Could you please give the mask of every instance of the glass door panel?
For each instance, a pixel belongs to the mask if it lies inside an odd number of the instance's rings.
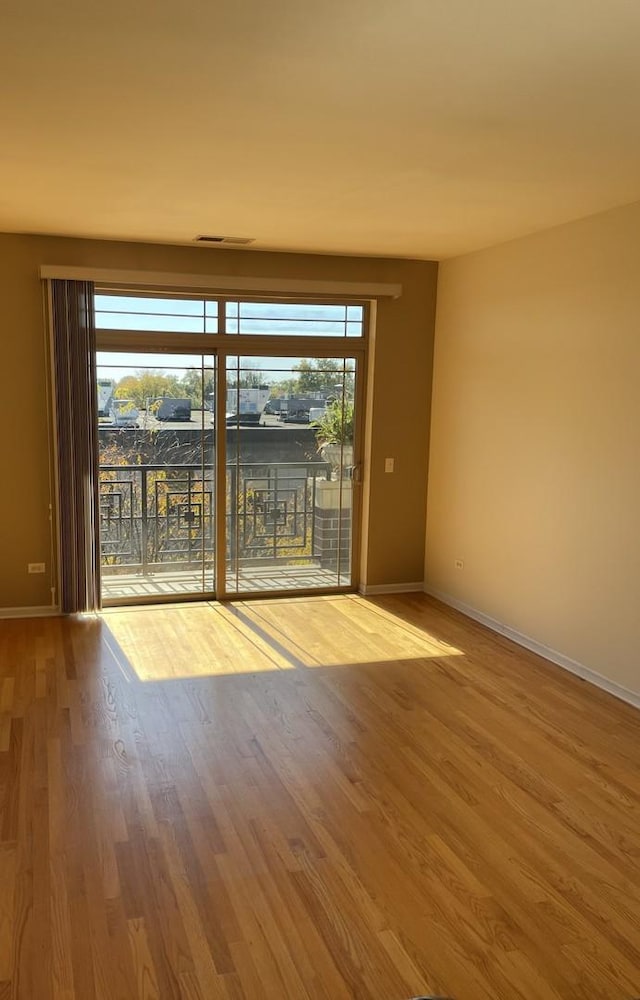
[[[226,594],[255,593],[346,587],[352,582],[354,419],[356,362],[354,358],[249,357],[240,355],[226,358]]]
[[[215,430],[214,425],[215,357],[199,355],[97,352],[97,377],[100,503],[99,507],[102,595],[104,604],[172,597],[178,599],[215,593]]]

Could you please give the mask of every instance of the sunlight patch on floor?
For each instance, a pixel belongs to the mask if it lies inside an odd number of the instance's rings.
[[[242,674],[266,671],[335,667],[403,660],[425,660],[462,655],[462,651],[444,642],[400,617],[356,595],[340,595],[238,602],[226,604],[205,603],[106,610],[102,616],[107,644],[125,672],[132,669],[139,680],[154,681],[195,677]]]

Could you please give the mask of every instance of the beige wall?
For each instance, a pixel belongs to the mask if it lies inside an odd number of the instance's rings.
[[[422,581],[428,444],[429,396],[423,389],[431,380],[433,325],[437,264],[426,262],[229,251],[37,237],[0,235],[0,334],[2,345],[0,372],[0,426],[4,443],[0,497],[0,608],[45,606],[50,603],[51,576],[27,576],[27,563],[43,561],[50,565],[49,486],[49,457],[45,392],[47,364],[42,314],[42,293],[37,271],[42,263],[184,272],[336,280],[401,282],[405,291],[399,300],[382,303],[378,311],[375,375],[371,398],[372,444],[370,474],[369,535],[367,549],[367,581],[370,585]],[[396,457],[396,474],[384,475],[384,457]]]
[[[633,691],[640,692],[640,620],[638,594],[640,574],[640,205],[630,206],[442,264],[440,270],[436,332],[426,566],[427,588],[446,593]],[[464,569],[454,568],[455,559],[464,559]]]

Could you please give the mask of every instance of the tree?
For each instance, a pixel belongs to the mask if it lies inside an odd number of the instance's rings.
[[[245,371],[239,376],[231,370],[227,374],[227,386],[230,388],[269,388],[269,386],[264,380],[264,373],[256,371]]]
[[[114,392],[114,396],[119,399],[131,399],[138,409],[145,409],[149,400],[160,396],[180,397],[182,389],[179,379],[173,375],[167,375],[155,370],[139,370],[133,375],[124,376],[118,383]]]
[[[308,360],[302,359],[295,370],[299,372],[296,391],[300,395],[313,395],[318,392],[335,394],[338,386],[342,386],[343,362],[334,359]]]
[[[180,395],[190,398],[193,405],[197,410],[203,406],[203,389],[204,391],[204,402],[209,405],[214,397],[214,378],[213,373],[209,370],[205,370],[203,379],[203,375],[200,370],[194,369],[186,372],[181,381],[180,386]]]
[[[318,395],[327,398],[343,396],[352,397],[354,386],[354,372],[344,370],[344,361],[337,359],[302,359],[292,370],[293,377],[281,380],[273,384],[271,391],[271,396],[313,396]]]
[[[270,398],[277,398],[285,396],[296,396],[297,379],[293,378],[289,379],[283,379],[272,384],[270,394]]]

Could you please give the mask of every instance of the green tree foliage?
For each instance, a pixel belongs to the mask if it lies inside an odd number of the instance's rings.
[[[295,367],[290,378],[282,379],[275,383],[265,383],[265,372],[246,370],[238,376],[231,369],[227,376],[227,388],[270,388],[272,397],[284,396],[323,396],[328,399],[344,396],[352,399],[354,386],[354,372],[344,372],[342,361],[335,359],[303,359]],[[204,379],[201,371],[197,369],[186,371],[182,378],[153,369],[144,369],[121,378],[114,391],[115,398],[131,400],[138,409],[146,409],[148,402],[162,397],[189,398],[196,409],[211,405],[214,397],[214,378],[212,370],[205,370]]]
[[[297,367],[299,374],[297,380],[297,392],[301,395],[313,395],[318,392],[336,392],[336,387],[342,385],[342,362],[333,359],[311,360],[302,359]]]
[[[147,406],[147,401],[156,397],[165,396],[181,397],[182,389],[180,380],[172,375],[166,375],[154,370],[141,370],[132,375],[125,376],[118,383],[115,389],[114,396],[119,399],[131,399],[137,408],[142,409]]]
[[[302,359],[294,368],[292,377],[280,380],[272,386],[271,395],[275,397],[286,395],[295,396],[313,396],[317,395],[330,396],[352,396],[354,388],[354,373],[349,371],[345,372],[342,361],[337,359]]]
[[[245,371],[238,377],[236,372],[235,374],[232,368],[227,374],[227,386],[230,388],[270,388],[264,379],[264,373],[259,371]]]
[[[271,398],[277,398],[285,396],[294,396],[299,393],[296,392],[298,383],[297,379],[293,378],[288,379],[282,379],[272,384],[270,394]]]
[[[205,369],[204,375],[204,379],[201,371],[194,369],[185,373],[180,383],[180,389],[179,393],[173,395],[183,396],[190,399],[194,408],[201,408],[203,404],[203,393],[205,405],[210,405],[214,397],[214,379],[213,372]]]

